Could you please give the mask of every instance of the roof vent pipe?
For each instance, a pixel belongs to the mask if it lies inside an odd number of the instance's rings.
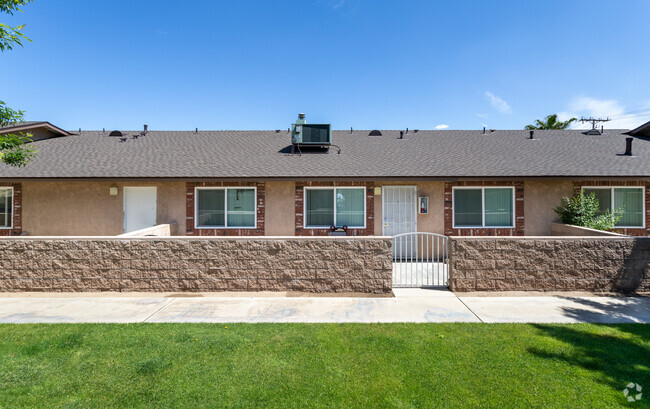
[[[148,125],[146,124],[144,124],[144,132],[147,133],[148,131]]]
[[[296,124],[306,124],[305,114],[303,113],[299,113],[298,116],[298,121],[297,119]]]
[[[530,134],[529,138],[530,140],[534,140],[535,139],[534,136],[534,130],[530,130]]]
[[[484,125],[483,130],[483,134],[486,134],[486,128]]]
[[[632,143],[634,138],[630,137],[627,137],[626,140],[626,150],[624,154],[626,156],[632,156]]]
[[[400,131],[400,138],[398,139],[403,139],[404,133],[404,131]]]

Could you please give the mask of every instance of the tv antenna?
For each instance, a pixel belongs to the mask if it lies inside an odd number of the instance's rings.
[[[604,128],[604,127],[601,126],[601,130],[600,131],[596,129],[596,124],[600,122],[607,122],[612,120],[608,116],[606,119],[589,117],[589,118],[580,117],[582,118],[579,120],[581,123],[590,122],[592,123],[592,129],[587,132],[587,134],[594,135],[599,135],[603,132]]]

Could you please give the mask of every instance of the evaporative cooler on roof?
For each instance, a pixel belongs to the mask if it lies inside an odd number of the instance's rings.
[[[292,125],[292,144],[297,145],[308,145],[323,146],[332,144],[331,124],[307,124],[305,118],[305,114],[299,114],[299,117],[295,124]]]

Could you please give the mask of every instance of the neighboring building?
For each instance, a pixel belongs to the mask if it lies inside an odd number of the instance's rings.
[[[347,226],[349,235],[392,235],[413,230],[452,235],[550,235],[550,226],[561,198],[585,188],[596,193],[603,207],[625,208],[619,231],[634,235],[650,235],[650,122],[634,130],[606,130],[597,136],[578,130],[536,131],[512,130],[481,131],[369,130],[332,131],[332,147],[292,149],[292,131],[93,131],[67,132],[44,121],[0,129],[0,133],[29,131],[36,136],[37,158],[21,169],[0,164],[0,234],[59,235],[114,235],[155,224],[177,222],[179,235],[328,235],[330,225]],[[631,155],[626,155],[626,138],[632,138]]]

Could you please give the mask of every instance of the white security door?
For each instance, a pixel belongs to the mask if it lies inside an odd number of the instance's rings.
[[[156,225],[156,207],[157,187],[124,187],[124,232],[130,232]]]
[[[383,235],[388,236],[393,236],[404,233],[417,232],[417,191],[415,186],[384,186],[382,198]],[[413,256],[416,250],[415,236],[410,236],[394,244],[394,255],[395,259],[400,259]]]

